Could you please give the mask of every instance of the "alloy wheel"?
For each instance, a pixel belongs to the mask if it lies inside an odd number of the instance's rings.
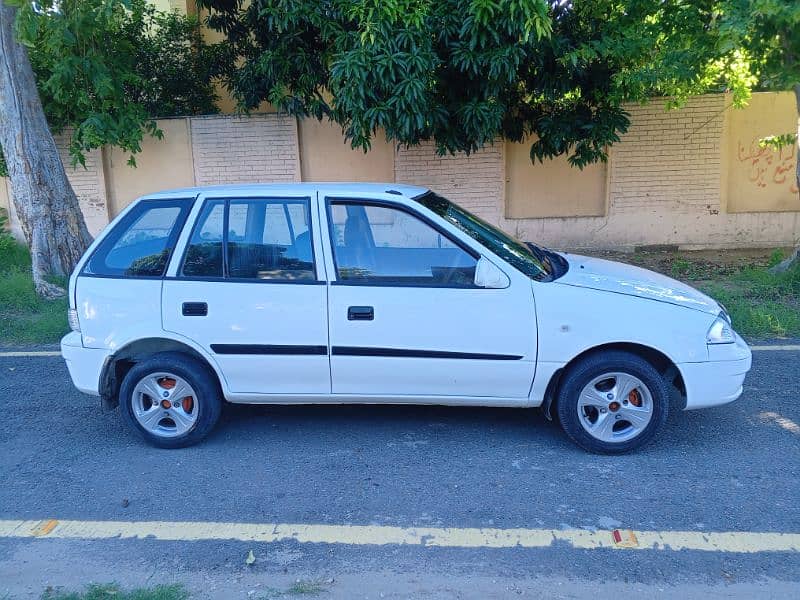
[[[605,442],[620,443],[634,438],[643,432],[651,421],[653,414],[653,402],[651,393],[645,384],[638,378],[630,374],[619,372],[609,372],[596,377],[584,386],[579,396],[577,406],[579,421],[584,430],[595,439]]]
[[[133,392],[132,403],[133,415],[138,423],[149,433],[164,438],[177,437],[185,434],[196,425],[198,413],[198,400],[195,391],[187,381],[177,375],[167,372],[150,373],[138,381]]]

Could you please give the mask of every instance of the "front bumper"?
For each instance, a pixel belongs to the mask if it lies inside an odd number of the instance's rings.
[[[744,380],[752,365],[752,354],[746,343],[738,334],[735,344],[729,344],[709,346],[710,361],[694,363],[683,363],[678,366],[683,378],[686,389],[686,409],[697,409],[722,405],[736,400],[742,393]]]
[[[70,332],[61,339],[61,349],[62,355],[66,362],[74,386],[81,392],[92,395],[99,396],[99,388],[100,378],[106,361],[109,355],[107,350],[103,349],[85,348],[82,344],[81,334],[77,332]]]

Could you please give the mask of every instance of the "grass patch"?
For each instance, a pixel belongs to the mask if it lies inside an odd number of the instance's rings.
[[[35,291],[30,270],[30,256],[26,247],[18,243],[9,235],[0,233],[0,344],[8,344],[12,345],[50,343],[56,342],[69,330],[66,315],[68,304],[67,299],[46,300],[39,297]],[[64,286],[67,281],[54,279],[53,283]]]
[[[701,289],[724,304],[730,313],[736,329],[741,333],[753,336],[800,336],[800,264],[792,270],[775,276],[762,268],[746,268],[726,280],[708,281],[701,284]]]
[[[736,330],[743,335],[754,337],[800,337],[800,264],[787,273],[774,275],[769,272],[769,267],[776,265],[785,257],[781,250],[767,251],[742,250],[738,251],[720,251],[654,252],[637,252],[632,255],[612,254],[607,258],[633,263],[657,271],[695,286],[724,304],[730,313]]]
[[[59,590],[47,590],[42,596],[42,600],[185,600],[189,598],[189,594],[182,585],[161,585],[149,588],[141,588],[130,591],[125,591],[115,584],[106,584],[102,585],[91,585],[81,592],[66,592]]]

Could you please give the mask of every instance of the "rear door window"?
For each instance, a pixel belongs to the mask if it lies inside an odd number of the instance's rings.
[[[310,227],[310,201],[306,199],[277,199],[248,199],[208,200],[202,211],[188,245],[181,273],[187,277],[209,277],[241,280],[312,281],[316,279]]]
[[[225,207],[224,201],[207,201],[200,214],[196,226],[189,241],[186,252],[182,271],[183,275],[193,277],[223,277],[224,211]]]
[[[115,277],[162,277],[192,203],[192,199],[178,199],[174,200],[143,200],[129,212],[100,243],[83,269],[84,274]]]
[[[314,280],[315,276],[308,225],[308,202],[289,200],[259,200],[230,201],[230,221],[227,248],[228,255],[229,277],[235,279]]]

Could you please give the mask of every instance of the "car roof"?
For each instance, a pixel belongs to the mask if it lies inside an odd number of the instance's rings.
[[[409,198],[414,198],[429,191],[428,188],[404,184],[393,183],[337,182],[306,182],[304,183],[249,183],[191,187],[166,190],[142,196],[142,198],[153,199],[174,198],[178,196],[195,196],[201,193],[216,192],[228,194],[233,193],[240,193],[249,195],[262,194],[299,193],[306,192],[310,194],[319,191],[335,194],[384,193],[391,193]]]

